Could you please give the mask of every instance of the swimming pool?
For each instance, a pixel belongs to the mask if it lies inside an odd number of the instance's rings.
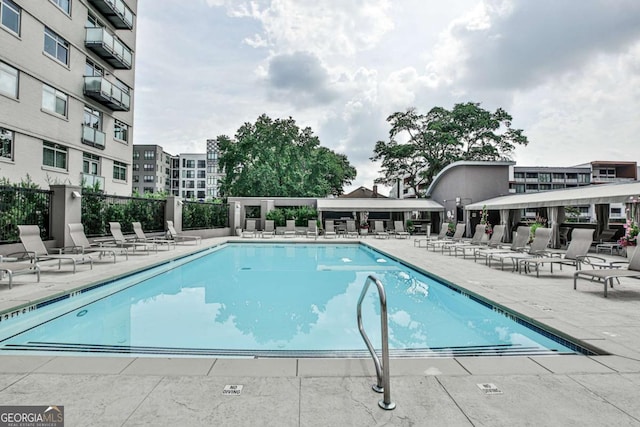
[[[33,352],[101,354],[196,356],[223,356],[360,357],[369,355],[356,325],[356,304],[367,276],[373,273],[385,286],[388,301],[389,343],[392,355],[448,356],[473,355],[574,354],[582,348],[542,330],[471,296],[361,244],[279,244],[243,243],[218,246],[126,277],[117,281],[69,295],[63,299],[2,322],[0,326],[0,353]],[[372,288],[362,306],[364,326],[374,346],[381,348],[378,298]]]

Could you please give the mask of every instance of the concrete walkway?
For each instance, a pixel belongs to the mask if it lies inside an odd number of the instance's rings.
[[[386,412],[376,405],[381,396],[370,390],[376,376],[370,359],[255,359],[15,356],[0,356],[0,402],[4,405],[65,405],[66,426],[137,426],[141,425],[238,426],[369,426],[373,425],[494,426],[640,426],[640,280],[624,279],[603,299],[602,284],[581,281],[574,292],[570,268],[552,274],[543,269],[540,278],[514,273],[415,247],[412,239],[367,239],[363,242],[439,276],[558,331],[611,354],[602,356],[478,357],[399,359],[391,360],[391,395],[398,408]],[[77,274],[47,272],[39,284],[30,276],[18,276],[14,288],[0,287],[0,312],[77,287],[119,274],[224,241],[210,238],[199,246],[179,245],[175,251],[162,251],[157,255],[136,255],[116,264],[102,261],[91,271],[81,265]],[[222,394],[226,386],[242,385],[241,394]],[[496,393],[486,393],[481,386],[492,384]]]

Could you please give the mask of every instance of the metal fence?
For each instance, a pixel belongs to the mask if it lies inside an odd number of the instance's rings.
[[[183,205],[182,218],[182,226],[183,230],[203,229],[212,228],[224,228],[229,226],[229,209],[228,204],[200,202],[185,201]]]
[[[48,238],[50,233],[51,191],[10,186],[0,186],[0,243],[15,243],[19,241],[19,234],[17,225],[39,225],[42,238]]]
[[[108,222],[117,222],[121,224],[124,233],[133,232],[132,222],[140,222],[144,231],[153,232],[164,231],[164,225],[166,200],[108,195],[98,192],[94,192],[84,189],[82,196],[82,220],[88,237],[103,236],[109,233]]]

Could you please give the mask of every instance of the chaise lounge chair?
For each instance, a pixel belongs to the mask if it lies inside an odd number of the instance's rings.
[[[306,237],[312,237],[316,239],[318,235],[317,220],[313,219],[315,220],[308,220],[308,226],[306,232]]]
[[[516,253],[523,252],[526,248],[530,235],[530,227],[526,226],[519,226],[516,231],[514,239],[510,246],[500,247],[501,245],[496,245],[499,247],[490,248],[479,248],[474,251],[474,260],[476,263],[478,258],[485,258],[485,264],[490,266],[491,259],[492,255],[503,253]]]
[[[13,282],[13,277],[20,275],[29,274],[37,274],[37,281],[40,282],[40,268],[37,263],[27,262],[0,262],[0,280],[3,279],[4,274],[8,276],[8,285],[11,290]]]
[[[337,236],[335,229],[334,222],[333,220],[326,220],[325,223],[324,237],[325,239],[330,238],[336,238]]]
[[[265,224],[264,229],[261,233],[261,237],[265,238],[270,237],[274,237],[275,233],[274,220],[265,220]]]
[[[470,244],[472,243],[458,245],[454,245],[455,255],[457,258],[458,252],[462,252],[463,258],[466,258],[467,253],[475,255],[476,250],[492,249],[496,249],[502,246],[502,240],[504,236],[505,225],[497,225],[493,227],[491,237],[486,242],[481,238],[479,244]]]
[[[485,237],[486,233],[486,225],[482,224],[476,225],[475,231],[471,239],[472,240],[463,240],[456,242],[445,243],[441,246],[441,250],[444,254],[444,250],[448,250],[448,254],[451,255],[454,250],[456,257],[458,252],[454,249],[471,246],[475,247],[479,246],[482,241]]]
[[[518,269],[521,273],[523,269],[528,272],[533,267],[535,267],[536,273],[536,277],[539,277],[539,265],[550,264],[550,272],[553,273],[553,266],[554,264],[574,266],[578,271],[583,258],[586,257],[591,246],[594,230],[590,229],[574,229],[572,232],[572,238],[566,252],[562,253],[554,252],[545,252],[541,258],[527,259],[523,259],[519,261],[521,265]]]
[[[250,238],[256,237],[256,220],[254,219],[246,219],[246,227],[242,232],[242,237],[245,238],[249,237]]]
[[[347,220],[346,223],[346,237],[353,237],[357,238],[358,236],[358,232],[356,228],[355,221],[356,220]]]
[[[416,239],[414,241],[414,246],[422,247],[426,247],[426,246],[430,241],[441,240],[446,239],[446,235],[448,231],[448,223],[443,223],[440,230],[439,234],[436,236],[430,236],[426,238],[422,238]],[[422,246],[422,242],[425,242],[425,246]]]
[[[91,244],[87,238],[84,231],[84,226],[80,223],[73,223],[68,225],[71,240],[74,246],[70,248],[74,253],[85,254],[97,253],[100,259],[107,254],[112,255],[114,264],[116,261],[116,248],[112,247],[103,246],[103,244]],[[128,259],[128,253],[127,248],[121,248],[121,253],[124,253],[126,259]]]
[[[427,251],[430,247],[435,253],[435,250],[442,247],[443,245],[448,244],[455,242],[461,241],[463,238],[466,226],[464,223],[458,223],[456,227],[453,237],[446,237],[442,239],[434,240],[427,241],[427,246],[426,244]]]
[[[399,239],[405,239],[409,238],[410,234],[410,233],[405,230],[403,221],[394,221],[394,233],[396,238]]]
[[[295,225],[295,220],[286,220],[286,224],[284,232],[284,237],[294,237],[296,236]]]
[[[157,253],[157,244],[153,244],[140,242],[136,242],[136,238],[134,237],[127,239],[123,234],[121,228],[121,224],[118,222],[109,222],[110,232],[112,236],[112,240],[105,243],[113,245],[119,248],[131,248],[134,254],[138,250],[142,250],[150,254],[150,249],[154,249]]]
[[[182,234],[178,234],[174,226],[173,221],[168,220],[166,221],[167,227],[167,235],[169,239],[173,239],[176,243],[180,241],[184,242],[185,241],[194,241],[196,245],[201,243],[201,237],[199,236],[186,235]]]
[[[34,262],[39,262],[53,260],[58,260],[58,269],[60,269],[63,260],[70,261],[73,265],[73,271],[75,274],[77,264],[82,264],[89,263],[92,270],[93,264],[92,256],[85,254],[50,254],[40,236],[40,228],[36,225],[18,225],[20,240],[25,248],[25,252],[10,255],[19,255],[30,258]]]
[[[384,222],[382,221],[374,221],[374,229],[373,231],[376,238],[381,239],[385,239],[389,238],[389,234],[384,228]]]
[[[158,245],[159,246],[167,245],[167,250],[171,249],[171,244],[175,250],[176,245],[175,240],[166,239],[159,237],[147,237],[143,231],[142,226],[140,222],[132,222],[133,229],[135,236],[135,241],[138,242]]]
[[[504,269],[504,260],[510,260],[512,264],[512,271],[518,270],[519,264],[522,260],[536,258],[544,256],[547,252],[547,249],[551,240],[552,228],[536,228],[534,238],[529,247],[522,250],[517,253],[499,253],[491,255],[490,258],[502,261],[501,262],[501,269]]]
[[[606,299],[608,290],[607,285],[611,288],[613,288],[613,279],[616,279],[624,277],[640,279],[640,249],[636,249],[634,253],[629,260],[628,265],[626,269],[620,268],[615,268],[615,264],[610,264],[610,268],[587,270],[579,270],[574,273],[573,282],[574,280],[574,290],[577,289],[577,279],[580,277],[602,280],[604,287],[604,296]]]

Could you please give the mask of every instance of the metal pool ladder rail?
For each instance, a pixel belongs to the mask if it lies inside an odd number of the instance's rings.
[[[373,390],[379,393],[384,393],[383,399],[378,402],[379,406],[386,410],[395,410],[396,404],[390,400],[390,393],[389,359],[388,336],[387,307],[386,294],[382,283],[374,275],[369,275],[366,280],[358,301],[357,308],[357,320],[360,333],[365,342],[374,362],[377,378],[377,384],[372,386]],[[382,365],[363,327],[361,307],[362,302],[371,282],[375,284],[377,288],[380,301],[381,313],[381,329],[382,351]]]

